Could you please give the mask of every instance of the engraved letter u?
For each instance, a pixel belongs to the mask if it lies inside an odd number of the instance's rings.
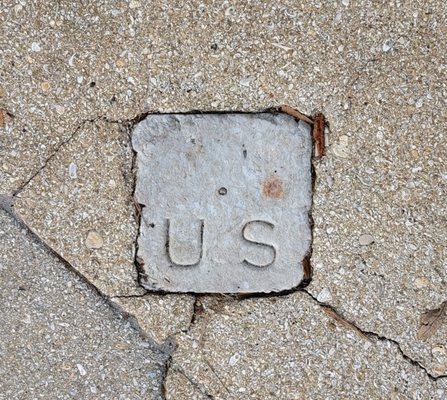
[[[167,219],[166,226],[166,240],[165,244],[167,256],[170,262],[174,266],[186,267],[197,266],[200,262],[202,258],[203,254],[203,246],[204,224],[204,220],[200,220],[200,250],[196,260],[193,261],[189,260],[187,262],[176,259],[175,255],[172,254],[171,238],[170,236],[171,224],[170,219]]]

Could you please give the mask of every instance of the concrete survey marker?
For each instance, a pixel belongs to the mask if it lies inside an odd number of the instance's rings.
[[[143,284],[147,289],[174,292],[225,293],[275,292],[295,288],[303,278],[303,260],[310,247],[311,235],[308,215],[311,205],[311,143],[310,126],[287,115],[263,113],[259,114],[151,115],[136,126],[132,141],[137,157],[136,201],[143,206],[137,256],[144,270]]]

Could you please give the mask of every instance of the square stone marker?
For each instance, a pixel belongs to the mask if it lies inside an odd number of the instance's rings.
[[[309,125],[284,114],[246,114],[151,115],[136,126],[132,141],[137,157],[136,201],[143,206],[137,257],[143,265],[146,277],[142,282],[147,289],[172,292],[227,293],[275,292],[293,288],[300,284],[303,276],[302,261],[310,247],[311,233],[308,215],[311,205],[311,159],[312,143]]]

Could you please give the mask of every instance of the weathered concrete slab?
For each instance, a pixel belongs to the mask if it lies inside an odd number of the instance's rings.
[[[132,154],[126,134],[121,130],[119,125],[98,121],[93,123],[86,123],[68,143],[64,145],[17,197],[14,210],[35,233],[105,294],[111,296],[144,293],[137,285],[137,273],[134,263],[134,251],[133,242],[136,236],[137,228],[131,199],[132,187]]]
[[[143,340],[138,333],[86,284],[74,273],[70,271],[54,256],[0,209],[0,400],[44,399],[114,399],[118,398],[137,399],[161,399],[161,385],[163,366],[166,356],[149,343]]]
[[[310,163],[312,144],[309,126],[287,115],[259,114],[190,115],[154,115],[147,118],[136,127],[132,141],[137,154],[136,201],[144,206],[138,245],[138,256],[144,267],[148,279],[143,283],[149,289],[184,292],[275,292],[299,286],[303,275],[302,261],[309,249],[311,236],[308,214],[311,206],[311,167]]]
[[[338,320],[303,292],[297,292],[288,296],[277,298],[261,298],[238,301],[213,297],[204,297],[200,307],[202,311],[189,331],[179,336],[177,349],[173,356],[166,384],[166,396],[168,400],[187,399],[184,379],[178,379],[180,371],[202,393],[210,399],[223,400],[250,399],[366,399],[422,399],[444,400],[447,392],[445,380],[436,382],[430,378],[423,369],[414,365],[403,357],[395,343],[363,334],[351,326]]]
[[[428,338],[419,336],[424,312],[438,308],[447,298],[447,248],[445,244],[447,205],[446,198],[447,188],[445,132],[441,127],[447,120],[446,108],[441,106],[441,91],[431,90],[437,77],[436,67],[427,60],[417,60],[409,55],[416,51],[414,47],[405,57],[399,51],[368,65],[353,87],[355,94],[349,104],[350,127],[334,120],[327,156],[315,165],[316,177],[312,214],[314,221],[312,262],[314,269],[313,279],[308,290],[334,307],[364,330],[377,332],[400,343],[403,350],[414,359],[420,362],[435,376],[447,375],[447,318],[433,330]],[[422,78],[421,84],[409,84],[407,78],[415,73]],[[395,96],[396,100],[383,108],[376,103]],[[397,86],[407,94],[402,97],[395,94]]]
[[[127,133],[117,124],[98,121],[85,124],[59,151],[17,196],[14,211],[42,240],[65,259],[81,274],[104,294],[111,297],[128,313],[134,315],[147,334],[158,342],[163,342],[168,336],[188,327],[193,299],[189,296],[153,296],[116,298],[116,296],[140,296],[146,292],[137,284],[137,274],[134,262],[134,247],[138,230],[134,214],[132,162],[132,153]]]
[[[0,193],[13,193],[44,165],[48,157],[86,121],[101,117],[118,121],[132,119],[144,112],[177,112],[195,110],[236,110],[253,112],[286,103],[310,115],[315,109],[324,113],[330,127],[328,156],[316,165],[316,181],[313,215],[315,219],[313,250],[314,279],[308,290],[336,308],[362,328],[398,341],[405,353],[424,364],[435,376],[446,372],[446,324],[425,340],[419,339],[420,319],[426,310],[435,309],[446,299],[446,248],[444,244],[446,207],[445,136],[445,65],[446,41],[444,3],[437,0],[410,2],[400,5],[347,1],[329,3],[285,1],[269,6],[266,2],[234,3],[185,1],[178,7],[167,7],[165,2],[66,2],[56,7],[49,2],[21,3],[5,0],[0,10],[3,30],[0,52]],[[371,245],[360,245],[360,236],[367,234],[375,239]],[[35,207],[46,207],[52,198],[45,197]],[[59,242],[50,244],[57,251],[68,249]],[[93,195],[87,200],[95,206],[100,196]],[[143,316],[148,320],[156,311]],[[162,309],[169,315],[169,306]]]

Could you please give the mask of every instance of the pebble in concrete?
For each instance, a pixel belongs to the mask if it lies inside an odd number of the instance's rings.
[[[362,246],[366,246],[371,244],[374,243],[374,238],[372,235],[368,234],[362,234],[359,238],[359,244]]]
[[[102,237],[95,231],[90,231],[87,236],[86,242],[86,246],[90,249],[98,249],[102,247],[104,242]]]

